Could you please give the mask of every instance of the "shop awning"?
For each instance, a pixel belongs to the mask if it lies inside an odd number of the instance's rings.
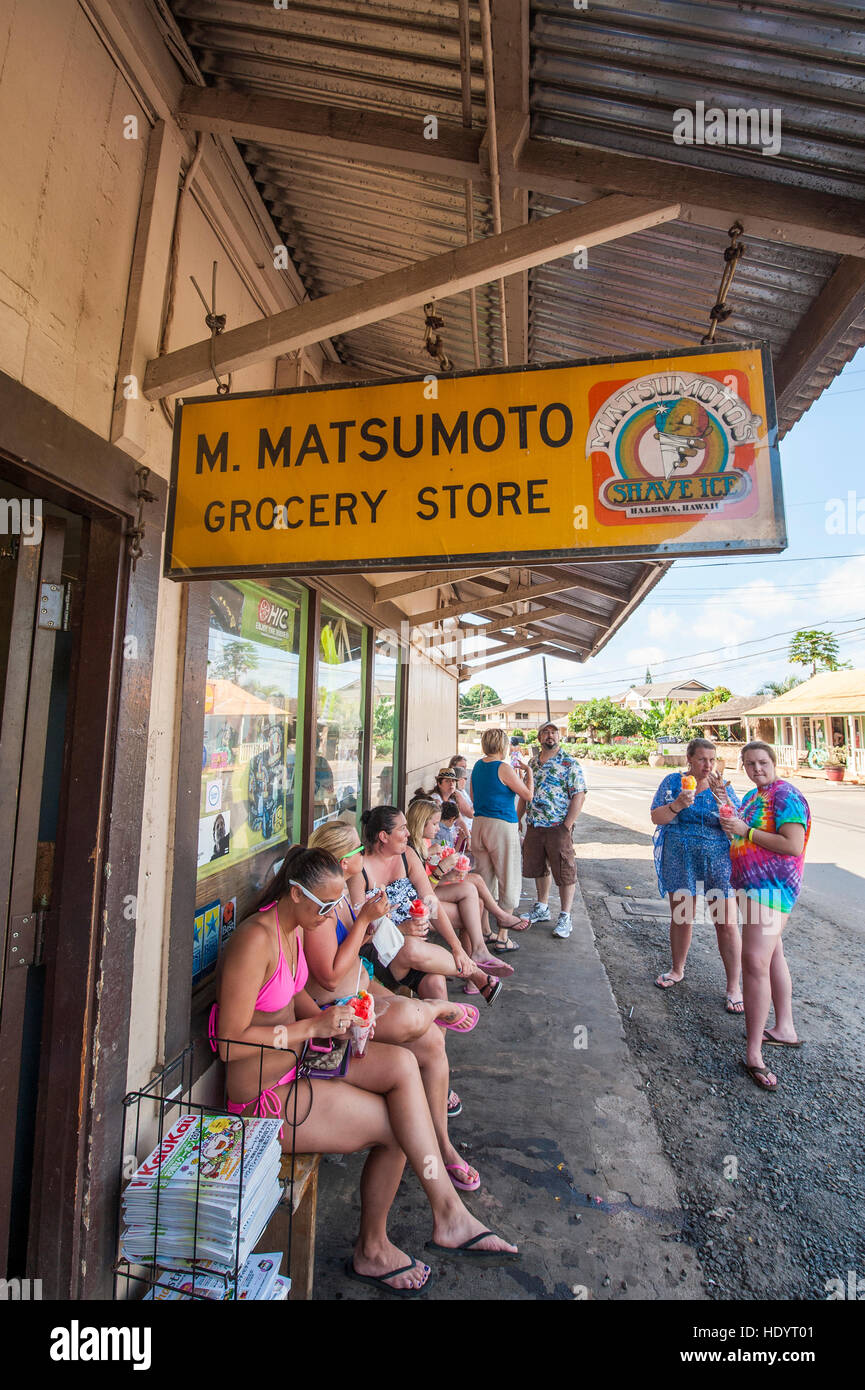
[[[865,669],[821,673],[774,700],[751,707],[747,712],[751,716],[763,717],[844,715],[865,713]]]

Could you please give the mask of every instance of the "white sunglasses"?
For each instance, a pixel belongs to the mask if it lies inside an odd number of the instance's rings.
[[[343,892],[337,899],[329,902],[323,902],[296,880],[289,880],[290,886],[297,886],[306,897],[318,905],[319,911],[318,916],[325,917],[328,915],[347,897],[347,893]]]

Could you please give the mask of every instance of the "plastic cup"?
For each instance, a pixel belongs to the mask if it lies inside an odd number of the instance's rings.
[[[350,1005],[356,1020],[350,1025],[349,1038],[352,1054],[358,1057],[363,1057],[375,1020],[374,1002],[371,995],[363,992],[351,1000]]]
[[[460,855],[457,859],[455,865],[456,870],[460,873],[460,878],[464,880],[470,868],[470,861],[466,855]]]
[[[696,789],[696,779],[693,775],[687,774],[682,776],[681,785],[683,790],[692,791]]]
[[[719,815],[721,819],[732,819],[735,814],[734,809],[728,804],[723,804],[719,809]]]

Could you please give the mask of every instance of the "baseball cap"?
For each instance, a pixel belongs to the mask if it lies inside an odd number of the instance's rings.
[[[537,732],[538,736],[547,728],[552,728],[558,734],[558,727],[555,721],[549,720],[539,726]]]

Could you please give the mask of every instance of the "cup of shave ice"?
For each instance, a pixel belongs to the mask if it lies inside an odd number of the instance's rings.
[[[411,904],[409,910],[409,920],[416,925],[428,925],[430,917],[429,909],[423,899],[417,898]]]
[[[367,992],[362,992],[350,1000],[350,1005],[354,1020],[350,1026],[349,1033],[351,1051],[354,1056],[363,1057],[370,1034],[375,1022],[375,1014],[373,996]]]
[[[735,818],[736,813],[733,807],[727,803],[723,803],[719,808],[718,814],[722,821],[728,821]]]
[[[465,855],[459,855],[454,866],[459,875],[461,880],[464,880],[470,868],[470,859]]]
[[[696,789],[696,778],[692,775],[686,774],[682,776],[681,782],[682,790],[693,791]]]

